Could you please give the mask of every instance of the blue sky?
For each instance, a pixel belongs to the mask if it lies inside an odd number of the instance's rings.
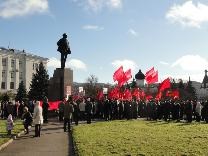
[[[208,0],[63,0],[59,1],[55,0],[0,0],[0,46],[13,48],[21,50],[24,49],[30,53],[49,58],[48,69],[51,76],[55,67],[60,67],[60,54],[56,51],[57,47],[56,43],[63,33],[67,33],[72,53],[68,59],[66,65],[74,70],[74,81],[79,82],[85,82],[87,77],[91,74],[96,75],[100,82],[113,82],[112,76],[115,70],[122,64],[125,70],[131,67],[134,76],[140,68],[144,73],[153,66],[159,71],[159,82],[168,77],[187,79],[189,75],[192,80],[202,81],[204,74],[204,70],[208,68]]]

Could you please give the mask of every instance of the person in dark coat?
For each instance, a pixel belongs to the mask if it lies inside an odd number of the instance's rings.
[[[132,118],[132,103],[130,101],[126,101],[126,116],[127,120],[133,119]]]
[[[66,128],[68,124],[68,132],[72,131],[71,130],[71,124],[72,114],[74,110],[73,111],[73,107],[72,103],[73,105],[72,97],[69,97],[69,98],[65,105],[64,106],[64,131],[65,133],[67,129]]]
[[[8,101],[7,107],[6,105],[8,116],[10,113],[13,117],[14,109],[14,104],[10,101],[9,103]]]
[[[104,115],[105,121],[111,120],[110,119],[110,102],[107,98],[104,102]]]
[[[19,104],[18,112],[19,118],[21,118],[24,112],[24,108],[25,106],[23,101],[20,101],[20,106]]]
[[[118,101],[119,105],[118,103],[118,108],[119,118],[120,120],[123,119],[124,106],[123,101]]]
[[[192,101],[187,100],[185,108],[185,110],[187,118],[187,122],[192,122],[193,108],[193,106]]]
[[[64,111],[65,99],[64,99],[59,103],[58,107],[59,121],[63,121]]]
[[[44,97],[42,106],[43,108],[43,122],[46,123],[48,122],[48,111],[49,105],[47,97]]]
[[[176,101],[175,104],[175,111],[176,115],[175,113],[176,117],[175,115],[176,118],[175,118],[177,121],[178,123],[180,120],[180,105],[179,101]]]
[[[208,102],[207,100],[204,104],[203,110],[204,109],[203,111],[205,112],[203,112],[204,114],[203,113],[206,123],[208,123]]]
[[[136,100],[137,99],[133,99],[132,104],[132,110],[133,118],[136,119],[137,119],[138,115],[138,104]]]
[[[93,107],[91,101],[90,97],[89,99],[88,97],[86,103],[85,107],[87,122],[87,124],[91,124],[92,113]]]
[[[22,116],[24,126],[26,133],[24,134],[29,134],[29,130],[28,127],[32,125],[32,121],[33,121],[31,113],[29,112],[27,107],[24,107],[24,111],[23,118]]]
[[[75,102],[73,102],[73,109],[74,107],[73,118],[76,126],[77,124],[78,126],[79,116],[79,107],[77,103]]]
[[[185,107],[185,103],[186,102],[182,101],[180,103],[180,120],[181,120],[185,119],[183,118],[184,114]]]

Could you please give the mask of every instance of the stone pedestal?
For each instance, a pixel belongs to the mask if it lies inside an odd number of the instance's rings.
[[[52,101],[62,100],[63,98],[68,96],[71,95],[72,86],[73,82],[73,70],[69,68],[62,69],[60,68],[56,68],[56,70],[55,70],[52,78],[50,78],[49,83],[48,98],[51,102]]]

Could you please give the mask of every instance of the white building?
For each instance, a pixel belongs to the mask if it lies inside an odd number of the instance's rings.
[[[15,92],[17,91],[20,82],[23,81],[28,92],[29,90],[29,89],[33,74],[34,73],[36,72],[36,69],[40,63],[40,62],[44,62],[43,63],[46,68],[48,59],[27,53],[23,50],[24,51],[18,51],[20,50],[1,48],[0,46],[0,92],[12,91]]]

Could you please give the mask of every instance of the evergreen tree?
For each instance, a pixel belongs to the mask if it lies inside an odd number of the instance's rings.
[[[137,86],[135,79],[133,77],[133,80],[130,86],[132,87],[130,88],[136,88]]]
[[[6,93],[5,93],[2,98],[2,101],[6,102],[4,101],[9,101],[9,99],[10,99],[8,94]]]
[[[19,85],[19,86],[16,97],[15,98],[16,101],[20,101],[21,102],[26,100],[27,96],[27,94],[25,86],[22,80]]]
[[[36,68],[36,72],[37,73],[33,74],[33,76],[30,86],[29,97],[31,99],[39,100],[43,100],[43,98],[48,96],[48,90],[49,80],[49,76],[44,66],[43,65],[42,61],[41,63],[40,63],[38,68]]]

